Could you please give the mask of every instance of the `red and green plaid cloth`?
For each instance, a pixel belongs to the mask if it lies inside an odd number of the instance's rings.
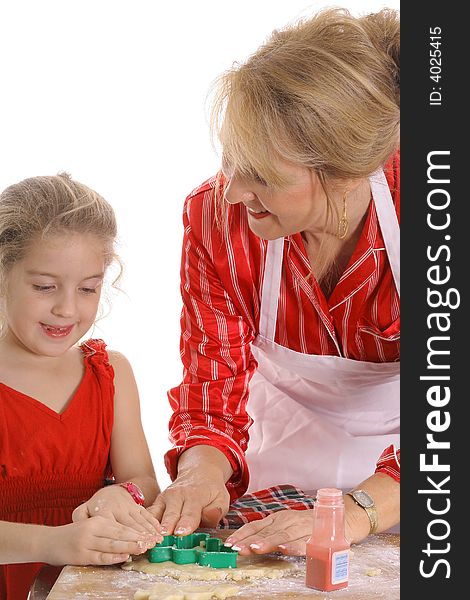
[[[276,511],[287,509],[296,510],[304,510],[313,508],[315,499],[311,496],[307,495],[301,490],[292,485],[286,484],[272,487],[242,496],[238,500],[231,504],[229,511],[223,519],[219,522],[219,527],[223,529],[236,529],[249,522],[261,519]]]

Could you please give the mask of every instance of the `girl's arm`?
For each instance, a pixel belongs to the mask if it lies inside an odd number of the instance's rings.
[[[139,399],[137,387],[131,366],[123,355],[114,351],[108,351],[109,359],[114,371],[115,398],[114,403],[114,421],[111,442],[110,458],[113,473],[117,483],[132,482],[140,488],[145,498],[145,506],[151,505],[159,492],[160,492],[141,421]],[[112,485],[103,488],[94,494],[89,500],[74,511],[74,521],[98,515],[110,516],[122,524],[155,534],[160,537],[160,526],[157,520],[147,511],[136,503],[130,493],[124,488],[118,485]]]
[[[54,565],[102,565],[118,563],[127,560],[130,554],[140,554],[154,545],[154,537],[148,534],[143,534],[109,519],[98,517],[94,519],[87,519],[80,522],[56,527],[0,521],[0,564],[42,562]]]
[[[114,351],[109,351],[109,358],[115,372],[115,409],[114,422],[111,443],[111,465],[117,483],[131,481],[140,487],[145,497],[145,506],[151,505],[160,491],[151,458],[141,421],[140,405],[137,387],[130,363],[122,354]]]

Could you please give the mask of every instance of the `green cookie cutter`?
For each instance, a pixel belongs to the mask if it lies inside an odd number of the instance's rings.
[[[195,533],[185,536],[175,536],[171,535],[165,536],[163,540],[148,552],[149,562],[155,563],[171,561],[177,564],[190,564],[194,563],[204,566],[208,566],[214,568],[236,568],[238,552],[230,548],[223,546],[222,539],[210,537],[208,533]]]

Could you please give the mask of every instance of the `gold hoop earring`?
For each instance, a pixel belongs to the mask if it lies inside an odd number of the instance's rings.
[[[349,222],[347,218],[347,208],[346,203],[347,191],[343,195],[343,210],[342,215],[339,221],[337,230],[336,237],[341,240],[345,238],[348,232],[349,226]]]

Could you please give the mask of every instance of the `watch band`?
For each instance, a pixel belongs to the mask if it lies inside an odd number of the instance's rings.
[[[363,490],[358,489],[346,493],[346,495],[350,495],[353,499],[357,505],[364,509],[368,517],[370,524],[370,529],[369,534],[373,534],[376,533],[378,526],[378,516],[377,511],[374,500],[372,498],[368,493]]]
[[[141,489],[135,484],[131,482],[124,482],[116,484],[126,489],[133,499],[135,503],[144,506],[145,502],[145,498],[143,493]]]

